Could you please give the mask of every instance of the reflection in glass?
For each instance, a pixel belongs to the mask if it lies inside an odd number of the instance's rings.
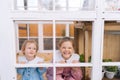
[[[19,36],[20,37],[27,37],[27,24],[18,24]]]
[[[53,36],[53,25],[51,24],[43,24],[43,36],[45,36],[49,37]]]
[[[66,29],[65,31],[66,25],[64,24],[56,24],[56,34],[57,38],[59,36],[65,36],[65,35],[66,31],[65,33]]]
[[[76,1],[72,0],[68,0],[69,10],[70,11],[78,11],[82,8],[83,4],[83,0],[74,0]]]
[[[80,54],[80,62],[91,62],[92,54],[91,55],[92,43],[92,22],[88,22],[86,21],[82,22],[80,21],[76,21],[75,24],[75,29],[74,27],[75,33],[74,33],[75,47],[75,52]]]
[[[39,10],[52,10],[53,8],[53,1],[51,0],[39,0]]]
[[[90,67],[56,67],[56,80],[62,80],[66,79],[71,80],[91,80],[91,76],[92,68]]]
[[[29,34],[30,36],[37,37],[38,35],[38,25],[36,24],[30,24],[29,27],[29,31],[30,29]]]
[[[87,10],[94,10],[95,6],[95,1],[93,0],[74,0],[76,1],[72,0],[55,0],[55,5],[53,5],[53,0],[17,0],[17,5],[16,6],[17,8],[15,9],[22,10],[43,10],[41,11],[48,10],[53,10],[53,6],[55,6],[55,10],[68,11],[66,10],[72,11]]]
[[[110,11],[116,11],[120,10],[120,0],[105,0],[105,10]]]
[[[44,74],[46,75],[47,68],[44,67],[23,67],[23,68],[17,68],[16,71],[17,72],[17,80],[46,80],[48,78],[45,76],[43,77]],[[47,75],[49,75],[50,73],[48,74]],[[51,73],[52,74],[52,73]],[[52,77],[53,77],[53,76]],[[26,79],[27,78],[27,79]]]
[[[66,0],[56,0],[55,5],[55,10],[61,10],[65,11],[67,7],[67,5]]]
[[[27,38],[20,38],[19,41],[19,50],[21,50],[22,45],[25,40],[27,40]]]
[[[17,0],[17,9],[20,10],[38,10],[38,0]]]
[[[53,38],[44,38],[44,50],[53,50]]]
[[[95,0],[84,0],[82,10],[94,10],[95,8]]]
[[[120,51],[120,23],[119,23],[115,21],[107,21],[105,22],[104,33],[104,45],[103,50],[104,48],[103,53],[103,59],[110,59],[114,62],[117,62],[115,61],[119,62],[120,60],[120,55],[119,57]]]
[[[55,5],[55,10],[59,10],[66,11],[66,10],[73,11],[88,10],[94,10],[95,8],[95,1],[93,0],[74,0],[76,1],[72,0],[56,0]]]
[[[69,29],[69,33],[70,37],[74,37],[74,24],[70,24],[69,26],[70,28]]]

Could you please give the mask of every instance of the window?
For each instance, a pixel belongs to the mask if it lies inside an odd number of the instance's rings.
[[[95,8],[94,2],[96,1],[92,0],[78,0],[74,1],[70,0],[56,0],[54,1],[56,2],[52,2],[55,0],[46,0],[47,1],[41,0],[33,0],[35,1],[31,0],[17,0],[15,4],[16,4],[15,9],[18,10],[28,10],[39,11],[37,10],[44,11],[50,11],[54,10],[54,6],[55,8],[55,10],[60,11],[73,11],[88,10],[94,10]],[[55,5],[52,4],[55,3]]]

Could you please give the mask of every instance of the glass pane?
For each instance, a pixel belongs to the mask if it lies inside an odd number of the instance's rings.
[[[53,38],[44,38],[44,50],[53,50]]]
[[[24,38],[19,38],[19,50],[21,50],[22,45],[25,40],[27,40],[27,38],[22,39]]]
[[[120,0],[105,0],[105,10],[110,11],[120,11]]]
[[[120,23],[119,23],[116,21],[105,21],[104,32],[104,39],[103,54],[103,60],[107,60],[106,59],[110,60],[114,62],[119,62],[120,60],[120,55],[119,57],[120,53]]]
[[[53,27],[52,26],[54,25],[50,24],[43,24],[43,36],[49,36],[49,37],[53,36]]]
[[[56,50],[58,50],[58,44],[61,38],[56,38]]]
[[[39,5],[39,9],[42,10],[52,10],[53,8],[53,4],[52,0],[40,0],[39,3],[40,1]]]
[[[92,68],[90,67],[80,67],[82,68],[78,67],[56,67],[56,80],[65,80],[63,79],[68,80],[91,80],[91,76]]]
[[[38,24],[29,24],[30,35],[29,33],[30,36],[38,37]]]
[[[24,0],[17,0],[17,6],[16,6],[18,10],[24,10]]]
[[[59,36],[65,36],[65,35],[66,31],[65,33],[66,29],[65,31],[66,25],[64,24],[56,24],[56,34],[57,38]]]
[[[80,62],[91,62],[92,54],[91,55],[92,45],[92,22],[88,21],[89,22],[85,21],[83,22],[79,21],[77,21],[74,23],[75,25],[74,31],[75,30],[74,36],[75,46],[75,52],[79,54],[80,56]]]
[[[81,10],[81,9],[83,5],[83,0],[68,0],[69,2],[68,3],[70,12],[71,11],[77,11]]]
[[[66,8],[67,5],[66,0],[56,0],[55,3],[55,10],[66,10],[67,6]]]
[[[120,66],[103,66],[102,69],[102,80],[119,80],[120,78]]]
[[[29,40],[34,40],[38,43],[36,44],[40,44],[38,42],[38,38],[29,38]]]
[[[82,10],[95,10],[95,0],[85,0],[83,1]]]
[[[38,10],[38,0],[27,0],[28,10]]]
[[[42,77],[42,80],[48,80],[50,78],[52,80],[53,80],[53,67],[47,67],[49,68],[43,67],[24,67],[22,68],[16,68],[17,78],[16,80],[22,80],[26,79],[26,75],[27,76],[27,80],[30,80],[32,77],[32,80],[41,80]],[[46,76],[47,75],[49,76]]]
[[[74,37],[74,24],[70,24],[69,27],[70,25],[69,31],[69,35],[72,37]]]
[[[19,32],[19,37],[27,37],[27,24],[18,24]]]

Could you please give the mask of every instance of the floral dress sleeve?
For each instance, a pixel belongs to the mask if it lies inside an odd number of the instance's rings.
[[[82,73],[82,71],[80,67],[76,67],[78,68],[72,68],[71,73],[72,77],[76,80],[81,80],[83,76]]]

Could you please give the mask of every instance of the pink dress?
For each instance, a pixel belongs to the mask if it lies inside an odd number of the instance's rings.
[[[81,68],[79,68],[75,67],[77,68],[67,67],[62,68],[64,67],[60,68],[56,68],[56,80],[81,80],[83,76],[82,77],[82,73]]]

